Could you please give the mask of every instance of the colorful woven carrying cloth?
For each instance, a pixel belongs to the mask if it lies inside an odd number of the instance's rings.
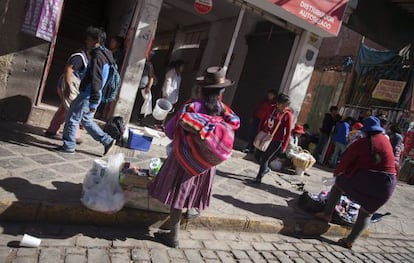
[[[196,112],[195,108],[193,103],[189,103],[184,108],[180,115],[178,126],[174,140],[175,146],[174,148],[177,159],[184,169],[192,175],[198,175],[228,159],[231,156],[234,142],[234,133],[240,126],[240,119],[229,107],[222,103],[220,104],[224,113],[220,116],[212,116]]]

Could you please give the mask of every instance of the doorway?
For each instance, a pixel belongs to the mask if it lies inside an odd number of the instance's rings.
[[[280,86],[296,35],[296,34],[276,26],[268,22],[257,23],[255,32],[247,38],[248,51],[241,76],[234,99],[233,108],[242,120],[242,125],[238,132],[239,139],[249,140],[250,128],[249,120],[253,115],[255,109],[264,98],[266,96],[267,90],[271,89],[280,90]]]
[[[137,2],[137,0],[125,0],[121,1],[113,0],[65,0],[60,24],[55,47],[50,49],[49,58],[50,67],[48,71],[46,69],[41,88],[39,102],[46,104],[55,106],[59,105],[60,101],[56,91],[57,82],[63,71],[67,60],[72,53],[84,46],[85,32],[86,28],[90,26],[101,27],[107,32],[107,39],[113,36],[118,36],[125,37],[128,31]]]

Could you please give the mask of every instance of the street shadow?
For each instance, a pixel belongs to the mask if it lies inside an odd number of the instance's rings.
[[[5,121],[27,122],[32,108],[32,103],[31,99],[26,96],[20,95],[8,97],[0,99],[0,120]]]
[[[317,163],[313,166],[316,168],[324,171],[327,172],[333,173],[335,169],[333,168],[328,167],[327,165],[322,165]]]
[[[279,231],[279,234],[301,237],[317,237],[327,232],[330,227],[328,223],[322,222],[315,219],[297,207],[297,200],[293,200],[287,201],[287,206],[279,205],[268,203],[252,203],[240,200],[228,195],[213,194],[213,197],[232,205],[233,206],[253,213],[259,216],[277,219],[282,221],[282,227]]]
[[[26,124],[12,122],[0,121],[0,141],[24,147],[34,147],[43,149],[49,151],[58,146],[62,146],[62,139],[60,136],[50,137],[45,137],[45,129],[41,127],[37,127]],[[95,157],[101,158],[103,155],[86,150],[80,149],[76,149],[77,153],[83,154]],[[119,150],[117,151],[126,153],[128,149],[118,146],[114,146],[117,148],[121,148],[124,150]],[[41,140],[39,137],[45,138]],[[104,150],[102,146],[102,153]]]
[[[57,181],[51,182],[56,189],[49,189],[44,186],[32,183],[26,179],[14,177],[0,179],[0,188],[4,191],[11,193],[15,196],[17,200],[9,203],[5,199],[0,209],[0,224],[3,234],[16,235],[29,234],[41,238],[47,238],[64,239],[81,234],[93,238],[97,238],[109,240],[125,240],[129,238],[144,240],[152,240],[152,238],[147,236],[149,226],[165,221],[169,214],[158,213],[130,208],[125,208],[116,213],[109,214],[93,211],[84,207],[80,200],[82,193],[82,183],[76,183]],[[31,228],[22,229],[15,226],[15,222],[26,222]],[[77,227],[62,227],[62,225],[69,224],[73,224],[73,222],[78,222]],[[113,225],[118,226],[126,231],[115,230]],[[88,227],[82,226],[87,221]],[[10,243],[10,247],[16,243]]]
[[[290,206],[285,206],[277,205],[269,203],[252,203],[243,201],[235,198],[229,195],[214,194],[213,197],[232,205],[238,208],[249,211],[260,216],[274,218],[279,219],[284,221],[288,219],[294,212],[294,208],[288,207]]]
[[[0,122],[0,141],[20,146],[27,147],[31,146],[44,149],[49,150],[53,147],[59,146],[58,144],[50,142],[48,139],[39,139],[32,135],[43,136],[44,132],[43,128],[31,126],[25,124],[10,122]]]
[[[243,182],[249,179],[253,179],[252,178],[251,176],[243,175],[239,175],[237,174],[224,172],[220,170],[216,170],[216,176],[220,176],[221,177],[230,179],[235,180],[237,180]]]
[[[246,180],[244,183],[246,185],[253,188],[262,190],[271,194],[285,198],[296,199],[298,199],[299,195],[286,189],[274,186],[274,185],[263,183],[263,182],[259,184],[250,183],[252,182]]]

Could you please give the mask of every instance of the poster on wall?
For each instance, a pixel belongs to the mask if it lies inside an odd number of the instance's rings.
[[[22,28],[22,32],[24,32],[28,34],[50,42],[51,42],[56,32],[58,27],[61,10],[62,10],[63,0],[26,0],[26,13]]]
[[[287,0],[268,0],[271,2],[292,14],[301,19],[313,25],[318,27],[327,32],[337,37],[340,29],[347,4],[348,0]]]
[[[398,103],[406,85],[406,81],[400,81],[392,80],[380,79],[373,92],[371,96],[375,99],[377,99],[391,102]]]

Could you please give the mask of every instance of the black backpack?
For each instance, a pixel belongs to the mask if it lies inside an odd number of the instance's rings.
[[[112,117],[106,124],[104,128],[104,131],[108,134],[114,139],[118,142],[122,142],[122,136],[125,130],[125,125],[123,117],[119,116],[114,116],[116,117]]]

